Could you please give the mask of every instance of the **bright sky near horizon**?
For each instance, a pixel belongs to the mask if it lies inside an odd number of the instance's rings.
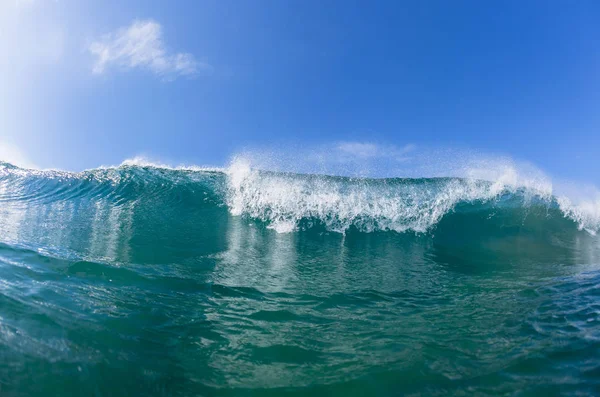
[[[0,158],[13,162],[75,170],[116,163],[139,154],[170,163],[222,165],[236,152],[247,146],[340,144],[339,148],[355,156],[374,155],[390,144],[398,151],[428,147],[460,147],[504,154],[532,162],[557,177],[600,182],[598,159],[600,144],[600,3],[595,1],[452,1],[291,1],[272,0],[150,1],[0,0]]]

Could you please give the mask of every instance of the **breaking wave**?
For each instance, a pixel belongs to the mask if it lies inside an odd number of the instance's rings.
[[[353,229],[362,232],[385,231],[427,233],[433,231],[440,221],[452,213],[478,213],[493,224],[500,214],[529,218],[534,217],[537,223],[560,219],[566,222],[562,227],[584,230],[594,235],[600,228],[600,199],[594,198],[576,201],[566,196],[555,195],[551,183],[542,178],[528,178],[511,167],[495,171],[494,179],[486,178],[487,173],[480,169],[470,170],[466,177],[402,178],[361,178],[265,171],[254,168],[250,162],[238,157],[226,168],[177,167],[172,168],[138,160],[128,161],[117,167],[106,167],[75,173],[50,170],[43,171],[23,169],[6,163],[0,164],[0,200],[6,208],[55,202],[67,202],[75,200],[100,201],[115,206],[140,202],[144,203],[153,202],[157,206],[167,206],[174,202],[194,208],[202,207],[204,216],[211,217],[210,209],[219,210],[226,207],[232,216],[240,216],[263,223],[267,227],[283,233],[316,228],[343,233]]]

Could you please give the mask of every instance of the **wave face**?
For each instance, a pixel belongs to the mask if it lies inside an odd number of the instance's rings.
[[[489,218],[489,223],[493,225],[495,212],[515,212],[538,217],[537,222],[565,218],[564,227],[582,229],[594,235],[600,227],[600,203],[591,202],[575,205],[566,197],[554,197],[547,186],[535,186],[519,185],[501,178],[496,182],[470,178],[390,178],[372,179],[299,174],[253,170],[246,162],[234,162],[228,169],[179,168],[175,169],[147,164],[141,166],[127,163],[123,166],[72,173],[57,171],[38,171],[21,169],[6,163],[0,166],[0,202],[18,207],[22,205],[79,202],[108,203],[117,208],[125,204],[138,205],[154,201],[164,206],[185,199],[192,210],[202,205],[207,212],[212,207],[218,214],[225,205],[232,216],[242,216],[259,221],[278,232],[289,232],[318,227],[334,232],[344,233],[352,229],[361,232],[386,231],[428,233],[448,214],[458,212],[479,212]]]
[[[600,309],[598,305],[600,204],[596,200],[580,201],[554,195],[551,186],[507,173],[491,180],[474,177],[456,178],[375,179],[260,171],[240,159],[226,169],[172,168],[136,163],[75,173],[31,170],[0,163],[0,360],[0,390],[11,395],[86,394],[107,395],[248,395],[313,393],[327,395],[461,394],[502,394],[519,389],[533,394],[558,389],[566,393],[592,393],[597,390],[600,365]]]

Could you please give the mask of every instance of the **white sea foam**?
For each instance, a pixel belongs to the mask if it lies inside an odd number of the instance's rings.
[[[237,156],[227,169],[228,183],[227,201],[232,215],[244,215],[267,222],[272,229],[282,233],[296,230],[304,220],[318,221],[331,231],[344,232],[352,226],[367,232],[381,230],[426,232],[459,203],[478,201],[484,202],[496,199],[504,194],[519,192],[523,197],[525,206],[534,197],[550,205],[555,199],[565,216],[577,222],[580,228],[594,234],[600,227],[600,198],[575,201],[564,195],[556,196],[551,179],[538,169],[528,163],[519,163],[505,157],[479,157],[446,159],[437,163],[437,170],[430,163],[427,174],[421,166],[417,172],[424,177],[450,176],[454,178],[407,183],[396,183],[392,180],[347,179],[265,172],[253,166],[254,155],[249,157]],[[280,162],[273,168],[279,171],[286,171],[286,165]],[[276,162],[271,158],[258,163],[262,165]],[[288,168],[292,170],[298,169],[297,165],[289,163]],[[369,147],[369,154],[375,150]]]
[[[575,185],[571,183],[567,183],[562,185],[557,193],[557,201],[562,212],[568,217],[576,221],[580,229],[595,235],[600,229],[600,192],[594,186],[579,185]]]
[[[496,198],[503,193],[523,188],[527,184],[530,194],[545,198],[548,193],[548,186],[524,179],[511,167],[493,182],[473,178],[459,179],[444,179],[407,183],[391,180],[377,180],[337,178],[262,172],[253,168],[247,160],[239,158],[232,162],[228,170],[228,204],[233,215],[246,215],[269,223],[270,227],[279,232],[289,232],[297,229],[302,220],[316,220],[324,224],[328,230],[343,232],[352,226],[367,232],[381,230],[425,232],[433,226],[459,202],[486,201]]]

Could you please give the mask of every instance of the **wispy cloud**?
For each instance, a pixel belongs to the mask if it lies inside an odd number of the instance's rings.
[[[415,145],[409,144],[399,147],[391,145],[386,145],[384,146],[368,142],[342,142],[337,145],[336,150],[342,154],[345,159],[347,156],[352,158],[366,160],[364,159],[386,158],[401,162],[407,160],[407,155],[411,152],[415,150]]]
[[[92,70],[96,74],[102,74],[110,67],[114,66],[122,68],[138,68],[148,70],[165,79],[170,80],[180,76],[193,77],[202,71],[209,71],[213,68],[207,63],[197,61],[191,53],[170,53],[163,42],[162,26],[154,20],[136,20],[129,26],[108,34],[90,44],[88,50],[97,58]]]

